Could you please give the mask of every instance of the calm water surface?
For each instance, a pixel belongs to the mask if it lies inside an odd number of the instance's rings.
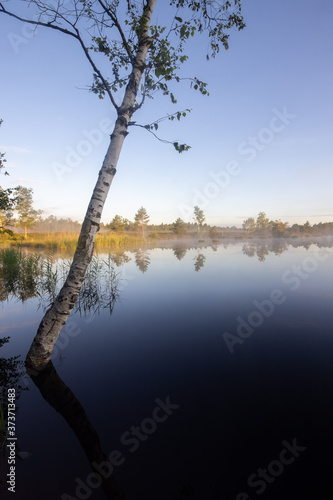
[[[227,500],[280,499],[332,499],[333,345],[332,319],[333,305],[333,244],[318,246],[309,242],[308,247],[276,244],[271,250],[263,244],[244,243],[187,249],[182,247],[125,252],[128,261],[115,268],[120,275],[120,294],[111,313],[106,309],[99,314],[73,315],[58,342],[53,359],[54,370],[38,378],[23,377],[20,383],[27,386],[17,401],[17,451],[24,459],[16,458],[16,494],[3,490],[2,498],[45,500],[122,498],[112,490],[122,490],[126,500],[221,499]],[[19,355],[24,359],[42,315],[38,296],[22,304],[14,299],[3,303],[0,309],[0,337],[11,336],[0,351],[2,358]],[[114,475],[98,487],[90,465],[94,460],[106,476],[112,468]],[[1,467],[7,469],[7,457],[2,456]]]

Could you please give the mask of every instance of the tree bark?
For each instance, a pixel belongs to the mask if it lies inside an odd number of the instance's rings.
[[[85,277],[86,271],[93,254],[95,237],[98,230],[103,208],[112,182],[116,172],[116,168],[125,137],[128,135],[128,125],[135,110],[136,99],[142,75],[145,68],[145,62],[149,47],[152,41],[148,32],[151,16],[157,0],[147,0],[144,10],[145,25],[140,36],[137,52],[133,63],[133,67],[121,106],[118,109],[118,115],[107,152],[92,195],[81,230],[77,247],[69,273],[65,282],[57,297],[42,319],[35,337],[26,358],[26,364],[36,370],[43,370],[50,359],[56,341],[75,304]]]

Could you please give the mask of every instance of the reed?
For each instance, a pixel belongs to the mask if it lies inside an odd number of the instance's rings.
[[[6,247],[17,247],[35,250],[48,250],[53,252],[58,250],[65,251],[74,252],[77,245],[79,234],[77,233],[29,233],[27,239],[24,239],[23,236],[17,234],[14,238],[3,236],[0,240],[0,244]],[[103,248],[116,249],[123,248],[130,245],[134,245],[142,243],[144,239],[136,234],[120,233],[97,233],[95,243],[95,248]]]
[[[28,298],[35,296],[38,288],[36,277],[40,274],[41,256],[36,254],[25,254],[21,248],[16,249],[8,248],[0,250],[0,271],[1,293],[1,300],[4,300],[3,293],[7,294],[6,298],[10,295],[15,296],[24,302]]]
[[[39,306],[46,310],[53,301],[64,283],[69,271],[72,260],[56,259],[52,252],[45,252],[41,254],[28,253],[26,249],[20,248],[7,248],[0,250],[0,301],[8,300],[11,296],[23,301],[33,297],[39,297]],[[84,282],[76,304],[74,310],[85,314],[90,311],[97,312],[106,308],[111,312],[118,295],[119,276],[114,269],[113,256],[109,253],[106,260],[95,254],[88,267]]]

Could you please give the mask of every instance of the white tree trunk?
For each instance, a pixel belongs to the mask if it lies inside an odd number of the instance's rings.
[[[48,310],[40,323],[37,333],[26,357],[26,364],[36,370],[42,370],[47,364],[51,357],[54,346],[59,334],[74,306],[83,283],[87,268],[93,255],[95,237],[98,230],[105,201],[113,179],[116,172],[116,168],[124,140],[127,135],[128,124],[135,110],[135,103],[141,78],[144,70],[147,53],[152,40],[148,35],[148,30],[153,10],[157,0],[147,0],[146,24],[141,36],[131,75],[126,90],[123,101],[119,109],[117,118],[108,149],[93,192],[81,230],[77,247],[69,273],[63,286],[54,302]]]

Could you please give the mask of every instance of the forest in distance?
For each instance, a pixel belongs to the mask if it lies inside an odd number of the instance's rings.
[[[311,225],[308,220],[303,224],[295,223],[291,225],[288,221],[270,220],[264,211],[259,212],[257,217],[250,217],[244,220],[241,227],[231,226],[221,226],[206,224],[206,213],[197,205],[193,207],[192,222],[187,222],[179,217],[172,223],[166,223],[154,224],[150,223],[150,216],[147,210],[142,205],[135,214],[132,221],[120,215],[116,214],[109,223],[100,223],[99,228],[100,234],[107,233],[124,233],[152,238],[179,235],[204,234],[212,238],[248,236],[271,237],[292,237],[312,235],[321,236],[333,233],[333,222],[321,222]],[[21,186],[4,190],[0,185],[0,241],[10,237],[17,233],[24,232],[26,240],[29,232],[40,233],[58,233],[62,232],[79,233],[82,224],[69,218],[58,218],[53,215],[43,218],[41,210],[35,209],[33,199],[33,189]]]
[[[99,235],[113,234],[126,235],[128,244],[137,238],[168,239],[176,236],[191,237],[195,236],[215,238],[234,237],[285,237],[324,236],[333,233],[333,222],[322,222],[312,225],[307,221],[303,224],[284,222],[280,220],[270,220],[264,211],[259,212],[257,217],[250,217],[244,220],[241,227],[231,226],[221,226],[206,224],[206,213],[197,205],[193,207],[192,222],[187,222],[179,217],[172,223],[151,224],[148,210],[142,206],[135,213],[133,220],[127,219],[117,213],[109,223],[99,223]],[[33,189],[21,186],[5,190],[0,187],[0,241],[23,239],[14,233],[24,232],[24,240],[34,237],[31,233],[44,233],[43,237],[39,235],[38,240],[41,245],[50,239],[50,233],[75,233],[79,234],[81,227],[80,223],[69,218],[58,218],[53,215],[43,218],[41,210],[34,209]],[[104,247],[112,242],[106,240]],[[120,238],[124,244],[124,238]]]
[[[220,226],[207,224],[205,212],[198,206],[193,207],[192,222],[187,222],[179,217],[172,223],[166,223],[154,224],[150,223],[150,215],[142,205],[135,214],[132,221],[120,215],[116,214],[109,223],[100,223],[99,234],[115,233],[144,238],[148,237],[165,239],[176,236],[186,236],[190,237],[194,235],[213,238],[234,237],[282,237],[321,236],[333,234],[333,222],[321,222],[311,225],[308,220],[303,224],[284,222],[280,220],[272,220],[267,217],[265,212],[261,211],[256,217],[250,217],[244,220],[241,227],[231,226]],[[28,234],[37,233],[45,233],[45,239],[49,238],[50,233],[79,233],[81,226],[80,222],[67,218],[58,218],[53,215],[43,218],[42,211],[35,209],[33,203],[33,189],[19,186],[13,190],[3,190],[0,186],[0,241],[16,239],[16,234],[24,233],[24,239],[28,240]]]

